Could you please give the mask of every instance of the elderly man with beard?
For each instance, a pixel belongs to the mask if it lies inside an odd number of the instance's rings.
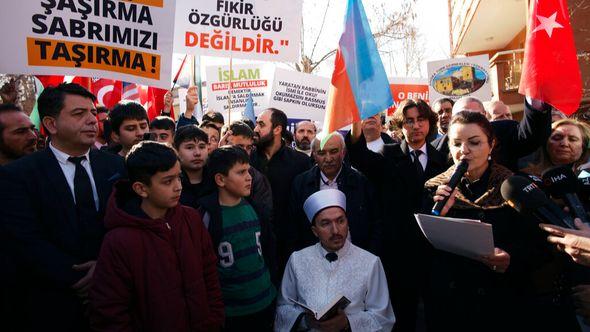
[[[294,139],[296,144],[295,149],[300,152],[304,153],[309,156],[311,156],[311,143],[314,139],[316,137],[317,129],[314,123],[310,121],[305,120],[297,123],[295,127],[295,132]]]
[[[251,154],[251,164],[268,178],[271,186],[273,205],[273,215],[272,220],[277,238],[279,268],[283,268],[293,248],[287,245],[289,238],[293,232],[293,226],[289,223],[290,218],[288,213],[289,201],[293,179],[311,167],[311,161],[309,157],[286,146],[282,138],[283,132],[287,130],[287,115],[278,109],[270,108],[264,111],[258,116],[254,133],[254,139],[257,150]]]
[[[350,229],[350,235],[352,243],[361,248],[377,254],[379,250],[381,236],[379,206],[376,199],[373,186],[369,182],[367,178],[344,162],[346,151],[344,139],[338,132],[330,134],[328,138],[316,137],[312,143],[312,154],[317,164],[311,169],[297,176],[293,182],[289,207],[293,225],[297,225],[297,231],[294,235],[294,246],[298,250],[313,244],[317,241],[309,226],[309,222],[303,213],[303,205],[306,199],[319,190],[337,189],[343,192],[346,196],[347,209],[346,213]]]
[[[29,117],[17,106],[13,104],[0,104],[0,165],[5,165],[12,161],[36,151],[36,146],[37,136],[34,130],[34,126]]]

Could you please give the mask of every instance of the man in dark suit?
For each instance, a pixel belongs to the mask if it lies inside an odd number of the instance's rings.
[[[534,152],[541,146],[546,143],[551,133],[551,106],[539,101],[526,98],[525,103],[524,116],[520,122],[509,120],[492,121],[491,123],[496,140],[495,146],[492,152],[496,162],[514,171],[518,171],[518,159]],[[453,114],[463,111],[468,111],[479,112],[485,116],[486,112],[484,106],[480,100],[474,97],[463,97],[456,102],[453,106]],[[432,145],[447,158],[447,163],[450,167],[453,163],[452,159],[449,153],[448,136],[445,134],[432,142]]]
[[[287,115],[278,109],[270,108],[261,113],[257,118],[254,133],[254,139],[257,149],[251,153],[251,165],[267,177],[271,186],[273,206],[272,222],[277,239],[279,270],[282,272],[292,251],[287,245],[287,240],[290,235],[288,208],[292,182],[297,175],[311,168],[311,161],[308,156],[291,148],[284,143],[283,136],[287,128]]]
[[[346,142],[352,165],[368,177],[378,189],[383,210],[383,250],[381,256],[388,278],[390,294],[396,318],[395,331],[414,331],[419,300],[428,296],[427,283],[431,247],[418,227],[413,214],[421,211],[424,182],[446,170],[445,158],[432,147],[426,140],[431,130],[436,130],[430,123],[432,109],[423,101],[404,100],[397,108],[393,118],[396,125],[402,129],[404,139],[401,143],[385,144],[381,153],[372,152],[367,147],[358,122],[354,124]]]
[[[293,234],[295,251],[317,243],[317,238],[312,232],[307,218],[304,213],[303,205],[307,198],[318,191],[326,189],[338,189],[346,195],[346,213],[349,225],[351,240],[353,244],[377,254],[380,247],[381,230],[380,225],[380,211],[376,199],[373,187],[365,176],[343,162],[345,154],[345,148],[344,137],[336,132],[326,139],[322,147],[320,143],[321,138],[317,138],[312,141],[311,151],[317,165],[296,177],[293,182],[289,207],[292,224],[297,229]]]
[[[51,140],[47,149],[32,154],[7,165],[2,188],[2,231],[7,235],[9,249],[19,265],[19,279],[23,287],[20,300],[24,302],[19,311],[19,326],[11,327],[8,331],[87,331],[88,325],[84,313],[88,290],[91,285],[95,263],[104,233],[102,218],[114,182],[125,174],[122,157],[92,149],[98,130],[94,95],[77,84],[62,84],[44,90],[38,100],[39,114],[43,125]]]

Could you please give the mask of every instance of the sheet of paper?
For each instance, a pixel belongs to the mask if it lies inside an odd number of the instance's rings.
[[[479,256],[493,254],[494,250],[494,243],[492,229],[492,225],[480,222],[476,220],[440,217],[422,214],[415,214],[416,220],[425,236],[435,248],[463,256],[471,258]]]

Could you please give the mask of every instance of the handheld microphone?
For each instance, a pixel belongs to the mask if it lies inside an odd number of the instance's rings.
[[[468,162],[465,160],[461,160],[459,164],[456,167],[447,185],[451,188],[451,193],[455,189],[461,179],[467,170],[468,168]],[[449,198],[448,196],[441,201],[436,202],[432,209],[431,213],[434,215],[439,216],[442,210]]]
[[[559,199],[563,199],[575,217],[580,218],[582,222],[587,223],[588,219],[587,214],[581,201],[576,193],[578,188],[578,180],[571,168],[564,166],[558,166],[545,171],[543,175],[543,181],[551,196]]]
[[[531,215],[541,221],[566,228],[575,229],[573,218],[566,214],[537,187],[538,186],[526,178],[521,176],[512,176],[504,181],[501,186],[501,193],[503,198],[507,201],[509,205],[520,213],[526,215]]]

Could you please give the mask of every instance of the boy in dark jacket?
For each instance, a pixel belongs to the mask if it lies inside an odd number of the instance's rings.
[[[126,165],[130,181],[117,184],[110,198],[104,224],[109,231],[103,242],[96,267],[93,286],[90,291],[91,313],[91,324],[94,331],[207,331],[220,330],[224,317],[220,286],[216,266],[216,257],[211,244],[211,240],[197,211],[178,204],[181,190],[180,167],[176,153],[173,149],[163,144],[154,142],[141,142],[133,147],[126,159]]]
[[[226,316],[225,331],[270,331],[274,317],[274,301],[277,290],[271,281],[275,278],[276,262],[273,233],[267,220],[259,214],[245,198],[251,194],[252,178],[248,171],[250,167],[248,157],[245,151],[237,147],[221,147],[211,153],[208,162],[209,171],[217,187],[217,192],[201,199],[200,204],[204,222],[211,234],[218,258],[218,268]]]
[[[207,176],[207,169],[206,165],[208,156],[208,151],[209,139],[207,133],[195,125],[186,125],[178,130],[174,138],[174,146],[178,153],[182,171],[181,179],[182,181],[182,191],[180,199],[181,204],[198,209],[198,199],[214,192],[216,188],[211,178]]]

